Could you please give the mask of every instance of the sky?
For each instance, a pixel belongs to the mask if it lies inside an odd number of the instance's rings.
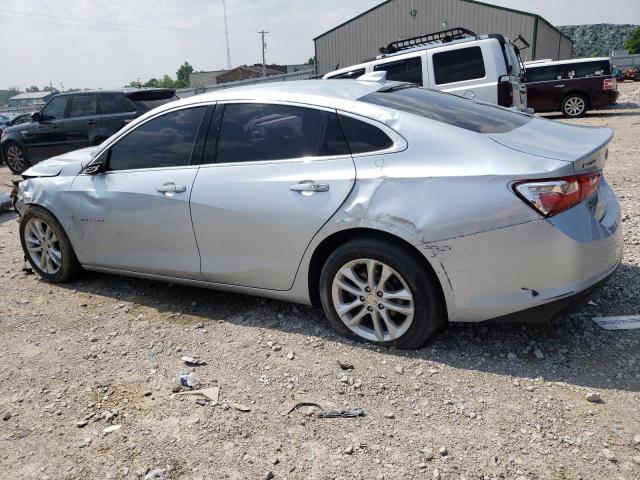
[[[226,66],[226,52],[222,0],[0,0],[0,56],[0,89],[16,86],[23,90],[30,85],[44,86],[51,82],[55,88],[117,88],[139,78],[143,81],[166,74],[174,77],[179,65],[187,61],[197,70],[218,70]],[[312,38],[382,2],[375,0],[226,0],[233,66],[262,62],[259,30],[266,29],[267,62],[285,64],[305,63],[314,53]],[[627,23],[640,24],[640,0],[487,0],[486,2],[540,14],[555,25],[594,23]]]

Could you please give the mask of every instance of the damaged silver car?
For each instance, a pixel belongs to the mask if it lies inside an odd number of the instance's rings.
[[[65,282],[83,269],[238,292],[321,306],[333,327],[351,338],[417,349],[446,322],[474,322],[496,319],[550,318],[585,299],[617,269],[622,253],[620,209],[616,197],[603,176],[612,130],[570,126],[412,85],[385,81],[318,80],[229,89],[166,104],[139,118],[98,147],[77,151],[41,163],[26,171],[18,193],[21,242],[30,264],[46,281]]]

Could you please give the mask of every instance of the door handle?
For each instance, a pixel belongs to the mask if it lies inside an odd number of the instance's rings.
[[[557,85],[553,88],[563,88],[566,86],[564,85]]]
[[[304,192],[325,192],[329,191],[329,184],[319,184],[312,181],[304,181],[297,184],[290,186],[291,191],[303,193]]]
[[[167,194],[178,193],[182,193],[186,192],[186,186],[182,185],[177,185],[173,183],[167,183],[157,187],[156,190],[157,192]]]
[[[86,123],[89,125],[93,125],[96,124],[96,121],[94,120],[90,120]]]

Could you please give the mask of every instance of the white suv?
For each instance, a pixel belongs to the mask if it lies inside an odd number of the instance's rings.
[[[371,72],[387,71],[387,80],[408,82],[466,97],[500,105],[525,110],[527,106],[527,90],[523,81],[524,67],[517,47],[510,40],[499,34],[478,35],[464,28],[452,29],[393,42],[386,47],[380,49],[381,55],[367,62],[340,69],[326,74],[323,79],[354,79]]]

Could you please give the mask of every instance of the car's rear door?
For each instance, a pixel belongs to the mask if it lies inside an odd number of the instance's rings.
[[[99,127],[97,133],[97,141],[98,143],[109,137],[117,132],[127,124],[137,117],[140,113],[135,104],[122,93],[109,92],[98,94],[99,118]]]
[[[191,200],[192,219],[200,253],[202,273],[206,280],[216,283],[286,291],[293,283],[298,266],[311,239],[340,206],[352,189],[355,179],[355,167],[335,111],[287,104],[259,103],[230,103],[217,106],[212,122],[203,162],[194,184]]]
[[[108,164],[106,172],[94,175],[80,174],[73,183],[69,193],[69,203],[77,237],[75,247],[80,262],[86,265],[128,271],[196,279],[201,279],[200,260],[191,221],[189,201],[198,165],[191,165],[194,153],[202,150],[206,128],[202,127],[208,106],[192,106],[163,113],[148,120],[114,141],[100,157]]]
[[[90,139],[94,138],[98,125],[97,95],[92,93],[90,94],[75,94],[70,96],[70,103],[67,116],[62,122],[62,127],[65,138],[65,151],[71,151],[86,147],[90,145]]]

